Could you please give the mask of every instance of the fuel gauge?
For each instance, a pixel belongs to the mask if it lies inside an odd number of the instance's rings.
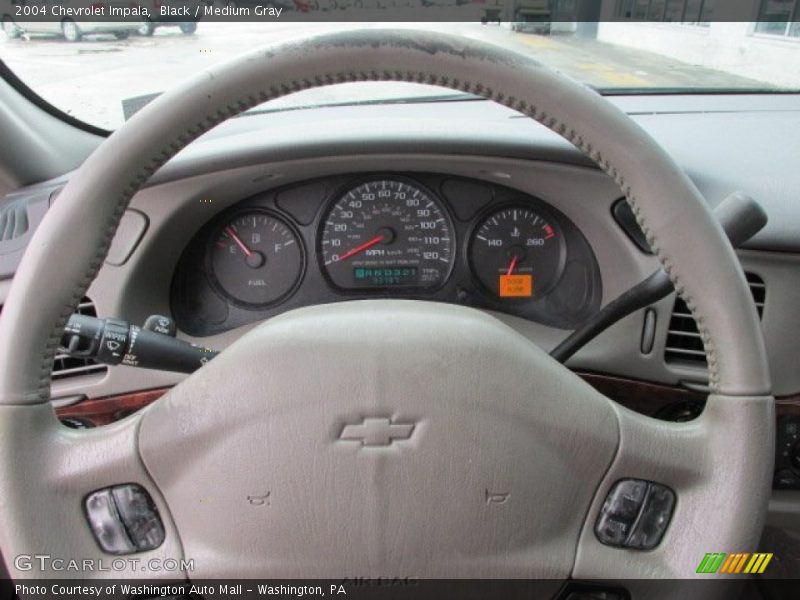
[[[562,233],[556,224],[533,208],[522,206],[507,206],[490,213],[479,222],[471,237],[468,254],[472,272],[483,288],[496,298],[514,300],[530,300],[540,297],[550,291],[558,281],[564,269],[565,249]]]
[[[284,219],[262,210],[249,210],[226,220],[213,237],[209,246],[208,261],[213,283],[226,296],[236,303],[251,306],[263,306],[280,301],[294,290],[303,270],[304,258],[302,244],[294,230]]]

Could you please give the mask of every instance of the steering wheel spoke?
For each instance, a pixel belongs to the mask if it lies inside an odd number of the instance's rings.
[[[646,571],[648,576],[681,579],[692,577],[705,553],[730,549],[730,540],[738,537],[742,550],[752,550],[758,542],[757,534],[764,519],[762,507],[767,501],[771,485],[772,427],[774,420],[774,403],[771,397],[731,397],[711,395],[702,414],[692,422],[676,423],[660,421],[615,405],[620,424],[620,446],[616,457],[597,492],[582,533],[574,573],[577,578],[598,578],[612,570],[624,577],[636,578]],[[601,544],[595,531],[598,516],[609,493],[617,482],[629,478],[653,482],[668,487],[675,495],[674,509],[662,541],[655,549],[645,551],[605,546]],[[741,538],[740,524],[746,520],[757,526],[751,539]],[[755,446],[746,442],[754,436],[764,443]],[[728,491],[750,489],[746,495]]]
[[[87,430],[74,430],[61,425],[50,405],[0,407],[0,437],[5,441],[0,450],[0,459],[7,469],[13,466],[27,475],[15,480],[15,486],[3,487],[4,513],[12,515],[16,527],[4,527],[0,533],[4,547],[30,548],[34,551],[14,557],[6,556],[12,572],[21,577],[39,576],[84,578],[88,575],[122,578],[181,578],[182,549],[168,509],[159,491],[145,470],[137,451],[137,434],[142,415],[135,415],[111,425]],[[147,490],[155,505],[165,532],[163,544],[150,551],[113,554],[103,551],[94,536],[87,516],[86,499],[92,493],[106,488],[134,483]],[[69,561],[77,561],[70,569]]]

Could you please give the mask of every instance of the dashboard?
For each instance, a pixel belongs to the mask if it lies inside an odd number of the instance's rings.
[[[230,120],[195,141],[160,169],[134,197],[112,242],[110,253],[78,309],[143,325],[152,314],[174,317],[179,338],[221,351],[276,314],[307,305],[374,298],[406,298],[460,304],[488,312],[545,351],[550,351],[591,315],[659,269],[659,263],[614,219],[621,193],[615,183],[579,152],[552,132],[504,107],[480,100],[409,105],[343,106],[259,114]],[[787,526],[797,529],[800,492],[800,371],[797,367],[797,333],[800,329],[800,215],[796,201],[800,172],[796,167],[800,134],[800,96],[762,95],[610,97],[673,156],[713,207],[738,189],[758,200],[769,215],[768,225],[737,252],[754,294],[765,338],[778,415],[775,478],[769,518],[769,552]],[[706,359],[698,334],[679,299],[673,294],[620,320],[575,354],[566,365],[627,408],[668,420],[690,420],[703,408],[707,379]],[[180,373],[64,362],[51,382],[51,395],[63,421],[71,426],[111,423],[148,404],[185,378]],[[71,174],[25,187],[0,200],[0,216],[22,234],[0,238],[0,306],[31,236]]]
[[[488,312],[547,352],[605,305],[653,273],[660,265],[614,218],[621,190],[587,159],[551,132],[503,107],[484,102],[449,102],[415,106],[349,106],[255,115],[231,120],[198,140],[163,167],[133,199],[104,264],[84,299],[100,317],[118,317],[140,325],[153,314],[174,317],[180,338],[222,351],[270,317],[302,306],[363,299],[402,298],[459,304]],[[800,124],[798,96],[638,97],[612,99],[675,158],[712,206],[737,189],[756,197],[770,214],[768,226],[737,252],[761,316],[777,404],[778,421],[774,491],[770,519],[772,528],[798,524],[800,400],[800,371],[797,367],[797,333],[800,329],[800,212],[795,201],[800,179],[796,163]],[[669,420],[689,420],[702,408],[707,377],[705,355],[675,294],[620,320],[576,354],[566,365],[626,407]],[[185,377],[181,374],[122,367],[67,366],[51,384],[53,401],[76,424],[112,422],[149,403]],[[21,189],[0,202],[7,215],[26,212],[28,232],[0,242],[0,306],[31,234],[68,179],[69,175]]]
[[[462,304],[490,313],[543,350],[550,351],[591,315],[659,269],[658,261],[615,218],[621,194],[615,183],[578,151],[552,132],[504,107],[478,100],[414,105],[339,106],[261,114],[232,119],[199,138],[160,169],[132,199],[105,262],[79,309],[141,325],[153,314],[174,317],[180,339],[222,351],[270,317],[303,306],[360,299],[403,298]],[[732,96],[643,96],[610,98],[674,157],[713,207],[738,189],[758,199],[770,217],[767,226],[737,252],[752,289],[762,323],[779,416],[772,520],[796,524],[800,470],[792,461],[800,423],[800,371],[797,367],[797,333],[800,329],[800,212],[795,201],[800,179],[796,163],[800,124],[800,98],[794,95]],[[691,320],[674,294],[618,321],[568,360],[567,366],[626,407],[669,420],[689,420],[703,408],[707,378],[705,354]],[[183,379],[182,374],[120,366],[114,368],[63,361],[50,386],[62,419],[108,424],[143,406]],[[0,241],[0,306],[30,237],[69,178],[69,174],[20,189],[0,201],[4,218],[26,212],[26,233]]]
[[[179,328],[193,336],[204,337],[268,318],[279,312],[302,306],[346,300],[374,298],[409,298],[454,303],[496,311],[561,329],[574,329],[599,308],[602,296],[601,271],[590,245],[576,225],[560,211],[535,196],[504,186],[469,178],[436,173],[382,172],[344,174],[299,182],[254,195],[217,214],[199,229],[180,256],[171,285],[170,306]]]
[[[545,351],[550,351],[587,317],[658,270],[658,260],[638,245],[613,217],[621,193],[617,185],[571,145],[542,126],[502,106],[481,100],[406,105],[342,106],[264,113],[230,120],[202,136],[161,168],[135,196],[113,241],[109,256],[86,296],[98,315],[143,324],[150,315],[168,315],[177,321],[179,338],[222,351],[258,324],[279,313],[312,304],[371,298],[408,298],[463,304],[492,314]],[[673,155],[712,207],[738,189],[756,198],[769,214],[769,224],[737,253],[758,294],[775,395],[788,398],[800,391],[800,371],[796,367],[798,315],[793,309],[800,301],[800,216],[794,199],[800,186],[800,172],[795,168],[800,109],[797,96],[790,95],[732,96],[638,96],[609,98]],[[576,371],[703,391],[707,377],[704,353],[674,294],[617,322],[570,359],[567,366]],[[104,397],[179,383],[181,374],[123,368],[87,369],[68,369],[52,383],[53,398]],[[22,188],[0,201],[6,211],[27,206],[28,232],[0,243],[0,305],[29,238],[68,179],[69,174]],[[534,240],[524,261],[508,253],[516,208],[521,237]],[[389,194],[389,212],[377,202],[385,181]],[[224,229],[231,226],[239,239],[255,257],[250,258]],[[345,259],[340,257],[381,236],[385,237]],[[523,230],[524,219],[540,230],[532,236]],[[404,205],[416,193],[421,206]],[[556,235],[547,239],[546,224]]]

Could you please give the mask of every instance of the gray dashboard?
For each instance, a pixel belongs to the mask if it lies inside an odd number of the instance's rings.
[[[433,173],[479,181],[534,196],[566,217],[579,230],[595,255],[604,304],[648,275],[658,267],[654,258],[640,251],[611,218],[611,206],[621,195],[612,182],[576,150],[544,128],[485,100],[421,104],[331,107],[257,114],[229,121],[198,140],[167,164],[134,199],[128,216],[135,225],[118,233],[113,256],[88,292],[101,316],[117,316],[141,323],[149,314],[170,314],[170,290],[180,256],[202,228],[245,199],[311,179],[363,173]],[[743,267],[765,281],[766,293],[763,320],[776,396],[800,391],[800,374],[793,363],[800,318],[793,309],[800,299],[800,213],[795,200],[800,178],[796,165],[800,135],[800,97],[790,96],[649,96],[613,98],[659,141],[684,167],[713,206],[731,192],[739,189],[761,201],[770,216],[769,225],[739,252]],[[703,387],[706,372],[700,366],[666,362],[663,356],[675,297],[669,297],[652,307],[656,315],[655,340],[648,352],[642,352],[643,311],[623,319],[576,355],[569,364],[573,368],[659,382]],[[55,397],[79,393],[94,397],[176,383],[182,376],[120,367],[104,373],[54,382]],[[503,312],[495,314],[547,350],[567,336],[568,330]],[[29,195],[38,207],[52,203],[67,177],[19,190],[6,203]],[[250,328],[255,321],[199,338],[181,332],[182,336],[222,350]],[[31,216],[29,233],[15,241],[16,247],[0,245],[0,267],[16,263],[39,216]],[[0,284],[0,302],[8,286]]]

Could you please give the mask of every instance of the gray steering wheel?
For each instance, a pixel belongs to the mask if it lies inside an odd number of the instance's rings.
[[[692,577],[704,552],[754,550],[762,528],[770,485],[774,417],[764,342],[737,257],[692,182],[644,131],[598,94],[527,57],[494,46],[438,33],[403,30],[371,30],[329,34],[261,49],[207,71],[158,98],[108,138],[75,174],[34,236],[17,273],[0,321],[0,547],[13,577],[104,575],[21,569],[11,557],[46,552],[52,556],[105,558],[86,523],[82,502],[93,490],[128,482],[140,483],[153,497],[167,531],[162,546],[138,555],[138,559],[194,558],[192,577],[339,577],[347,576],[602,578]],[[145,410],[112,425],[80,433],[61,427],[48,403],[51,365],[66,320],[101,267],[124,209],[148,178],[183,147],[217,124],[260,103],[304,89],[338,83],[391,80],[431,84],[480,95],[537,120],[578,147],[620,186],[657,256],[695,316],[708,356],[711,392],[703,416],[685,425],[655,421],[619,407],[495,318],[473,309],[414,301],[346,302],[291,311],[257,327]],[[649,552],[600,544],[593,528],[613,483],[626,477],[656,482],[673,489],[678,499],[663,541]],[[378,444],[344,432],[389,423]],[[116,577],[171,576],[129,568],[112,573]],[[270,503],[254,504],[247,497],[267,494]]]

